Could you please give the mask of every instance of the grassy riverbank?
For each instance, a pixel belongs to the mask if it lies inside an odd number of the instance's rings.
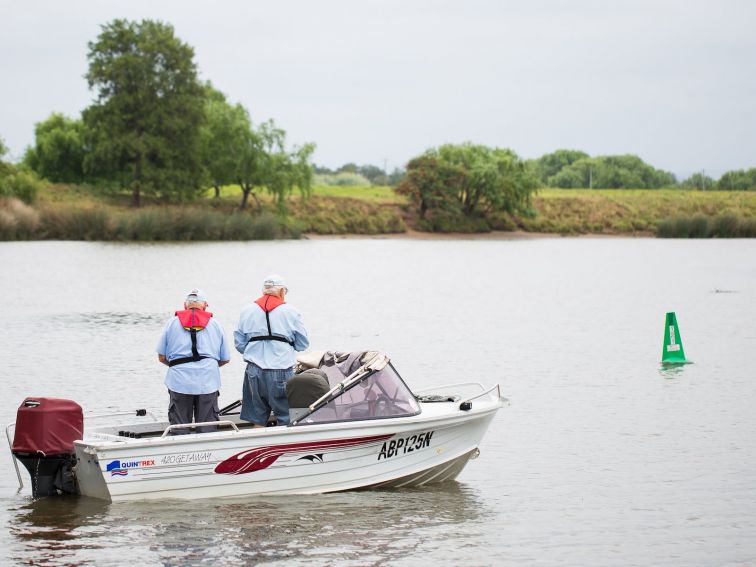
[[[534,217],[517,219],[518,226],[527,231],[572,234],[598,233],[607,234],[639,234],[656,235],[661,226],[693,218],[704,218],[711,222],[721,218],[735,218],[746,227],[756,219],[756,192],[703,191],[673,189],[665,190],[623,190],[545,189],[538,192],[533,204],[537,212]],[[756,236],[756,227],[751,225],[751,233],[743,236]],[[677,236],[666,231],[665,236]],[[680,237],[690,236],[681,232]]]
[[[150,203],[148,199],[143,207],[136,209],[129,207],[129,196],[125,194],[108,194],[80,186],[54,185],[41,192],[33,206],[14,199],[0,199],[0,240],[45,240],[167,241],[258,240],[285,238],[299,238],[303,233],[330,234],[382,234],[404,232],[406,228],[397,198],[393,197],[393,192],[380,190],[350,197],[347,192],[316,189],[312,197],[305,199],[294,197],[287,202],[287,215],[282,215],[273,200],[267,195],[259,195],[260,210],[252,203],[245,212],[238,209],[240,194],[238,187],[223,187],[220,198],[214,198],[214,191],[209,191],[204,199],[187,205]]]
[[[107,193],[80,186],[52,185],[40,194],[33,206],[8,199],[0,201],[0,240],[55,239],[78,240],[157,241],[237,240],[297,238],[304,234],[388,234],[420,229],[423,225],[411,212],[406,200],[387,187],[316,187],[308,200],[293,196],[287,203],[287,215],[281,215],[271,198],[261,194],[259,211],[253,203],[247,211],[238,211],[239,187],[223,187],[220,198],[215,198],[212,189],[199,201],[188,205],[149,203],[137,210],[128,207],[129,195]],[[532,214],[521,216],[500,214],[480,222],[468,223],[468,230],[475,231],[487,226],[499,230],[517,230],[536,233],[638,235],[672,237],[756,237],[756,192],[708,192],[677,190],[579,190],[543,189],[534,196]],[[441,228],[453,231],[456,225]]]
[[[676,237],[756,237],[756,191],[703,191],[672,189],[655,190],[540,189],[533,199],[532,214],[515,216],[507,214],[500,214],[487,218],[485,222],[467,222],[467,230],[475,232],[477,227],[488,227],[498,230],[517,230],[536,233],[553,233],[565,235],[600,234]],[[397,216],[401,216],[408,228],[422,230],[422,223],[407,212],[406,201],[388,188],[340,188],[316,188],[316,195],[336,197],[359,196],[360,200],[395,208]],[[449,230],[455,231],[455,224]]]

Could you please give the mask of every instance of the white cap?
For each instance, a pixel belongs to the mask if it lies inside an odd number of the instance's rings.
[[[207,300],[205,294],[201,289],[195,288],[188,292],[186,297],[185,302],[196,302],[207,303]]]
[[[276,287],[287,288],[288,289],[284,280],[283,277],[277,274],[271,274],[264,279],[263,286],[264,289],[268,289]]]

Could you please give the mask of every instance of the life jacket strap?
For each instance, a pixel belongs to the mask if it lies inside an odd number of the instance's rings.
[[[197,349],[197,341],[196,337],[197,331],[196,329],[189,329],[188,332],[190,333],[192,346],[192,357],[184,357],[171,360],[168,364],[170,368],[171,367],[181,364],[198,361],[203,359],[210,358],[205,356],[200,356]]]
[[[273,335],[272,332],[270,320],[269,311],[263,308],[265,313],[266,321],[267,325],[268,335],[262,336],[257,336],[250,338],[247,344],[257,341],[270,340],[275,341],[284,342],[288,344],[293,348],[295,347],[295,342],[285,337]]]
[[[178,365],[187,363],[194,362],[204,359],[210,358],[212,357],[201,356],[196,357],[185,357],[171,360],[168,364],[170,368],[171,367]]]
[[[295,344],[293,340],[290,340],[284,337],[272,335],[268,335],[264,336],[256,336],[249,339],[248,344],[252,342],[258,341],[269,340],[275,341],[284,342],[288,344],[293,347]]]

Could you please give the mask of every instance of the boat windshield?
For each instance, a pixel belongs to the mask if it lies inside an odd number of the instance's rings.
[[[415,397],[390,363],[379,371],[375,372],[307,416],[299,423],[321,423],[339,421],[366,420],[411,416],[420,413],[420,406]]]

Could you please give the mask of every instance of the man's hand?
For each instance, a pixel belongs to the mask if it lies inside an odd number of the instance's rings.
[[[158,358],[159,362],[165,365],[167,365],[169,364],[167,359],[164,355],[160,354],[158,354]]]

